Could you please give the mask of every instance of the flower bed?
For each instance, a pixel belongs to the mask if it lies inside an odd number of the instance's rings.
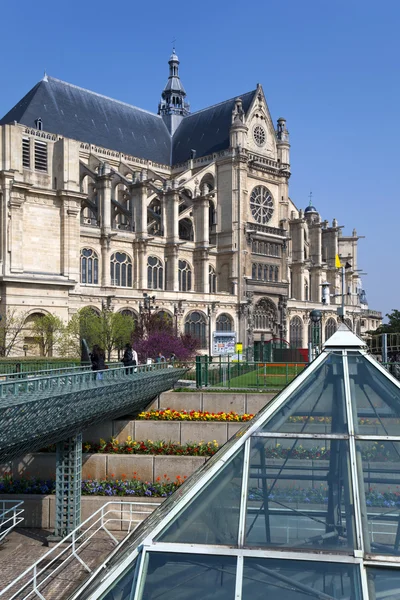
[[[81,492],[83,496],[88,496],[92,495],[101,496],[126,496],[149,497],[166,497],[172,494],[184,481],[186,477],[177,476],[175,481],[171,481],[165,474],[163,479],[159,477],[155,482],[142,482],[135,474],[133,479],[111,479],[89,480],[82,481]],[[46,480],[34,478],[17,479],[7,476],[0,479],[0,494],[55,494],[55,480],[51,479]]]
[[[143,411],[138,415],[137,419],[142,420],[156,420],[179,421],[208,421],[231,422],[245,422],[249,421],[253,418],[254,414],[239,414],[235,412],[222,412],[214,413],[206,411],[179,411],[168,409],[162,410],[157,410]]]
[[[138,441],[132,440],[130,435],[125,442],[119,443],[118,439],[113,437],[108,440],[100,439],[99,443],[83,442],[82,447],[83,453],[96,454],[124,454],[186,456],[213,456],[220,447],[216,440],[207,443],[203,441],[196,443],[189,442],[185,444],[174,443],[161,440],[153,442],[152,440]],[[40,451],[54,453],[56,449],[55,445],[52,445]]]

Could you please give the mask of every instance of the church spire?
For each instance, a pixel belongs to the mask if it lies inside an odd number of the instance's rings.
[[[162,98],[159,104],[158,110],[158,114],[162,116],[167,125],[172,135],[183,117],[189,114],[189,105],[185,99],[186,93],[179,76],[179,60],[174,47],[169,60],[169,77],[162,93]]]

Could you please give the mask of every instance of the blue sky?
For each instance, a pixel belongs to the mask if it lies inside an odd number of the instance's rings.
[[[370,307],[385,312],[400,307],[400,280],[398,276],[399,194],[397,187],[400,89],[399,68],[399,38],[400,4],[397,0],[287,0],[283,2],[259,1],[205,0],[193,3],[154,0],[146,3],[132,2],[114,5],[102,0],[79,2],[19,1],[17,13],[13,2],[7,1],[2,5],[2,35],[0,39],[2,62],[2,84],[0,88],[0,114],[4,114],[42,77],[44,69],[52,76],[156,112],[160,93],[167,79],[168,59],[174,37],[181,64],[181,74],[193,111],[253,89],[259,81],[263,86],[274,122],[280,116],[286,117],[292,143],[290,194],[297,206],[306,207],[311,189],[314,203],[324,219],[336,217],[347,234],[354,228],[367,238],[359,241],[359,267],[368,273],[363,279]]]

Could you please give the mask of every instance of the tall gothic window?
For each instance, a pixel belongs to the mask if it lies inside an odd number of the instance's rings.
[[[132,287],[132,260],[126,253],[116,252],[111,256],[110,265],[111,285],[122,287]]]
[[[274,278],[275,282],[278,282],[279,280],[279,267],[277,266],[275,266],[274,271]]]
[[[206,323],[206,317],[203,312],[194,311],[189,313],[185,319],[185,323],[184,328],[186,335],[190,335],[194,338],[198,340],[201,348],[207,348]]]
[[[192,272],[190,266],[187,262],[188,261],[180,260],[179,259],[178,268],[179,291],[190,291],[192,288]]]
[[[302,348],[303,344],[302,340],[303,336],[303,324],[302,319],[298,316],[294,316],[290,322],[290,343],[291,347],[296,348]]]
[[[163,265],[160,259],[156,257],[150,256],[147,261],[148,285],[148,289],[163,289],[163,278],[164,272]]]
[[[266,298],[262,298],[255,307],[254,312],[254,328],[261,330],[273,330],[277,324],[277,310],[275,305],[270,299]]]
[[[217,289],[216,280],[216,273],[214,267],[211,265],[209,265],[209,293],[215,294]]]
[[[353,325],[351,319],[347,318],[345,318],[344,321],[345,325],[351,330],[349,331],[353,331]]]
[[[326,321],[325,328],[325,341],[326,341],[336,332],[337,328],[337,323],[335,319],[334,318],[330,318]]]
[[[82,284],[91,284],[98,285],[98,267],[99,263],[98,256],[96,252],[89,248],[85,248],[81,250],[80,264],[81,270],[81,275],[80,279]]]
[[[269,266],[269,281],[273,281],[274,277],[274,268],[271,264],[271,266]]]
[[[257,279],[257,265],[253,263],[252,266],[252,278],[253,280]]]
[[[305,281],[304,286],[304,300],[307,301],[309,300],[309,286],[307,281]]]
[[[233,330],[233,322],[231,317],[227,314],[222,314],[217,317],[216,324],[216,330],[219,331],[225,331],[229,332]]]

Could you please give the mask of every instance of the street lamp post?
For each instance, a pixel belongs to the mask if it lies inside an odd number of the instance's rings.
[[[322,318],[322,313],[319,309],[315,309],[310,312],[311,328],[311,356],[311,360],[313,360],[319,352],[320,348],[320,325]]]

